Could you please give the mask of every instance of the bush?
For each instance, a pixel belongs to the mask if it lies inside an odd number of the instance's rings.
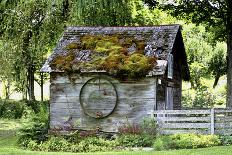
[[[40,144],[40,150],[45,151],[61,151],[65,152],[63,151],[67,152],[71,149],[68,149],[71,147],[72,143],[70,143],[65,139],[61,137],[51,137],[51,138],[43,143]]]
[[[26,103],[24,101],[20,101],[6,100],[0,100],[0,117],[3,118],[14,119],[18,119],[22,117],[26,106]]]
[[[28,145],[27,143],[27,148],[34,151],[54,151],[73,152],[89,152],[106,151],[110,151],[114,149],[118,145],[116,141],[105,140],[105,139],[98,137],[88,137],[83,139],[78,143],[68,141],[67,139],[61,136],[56,136],[58,137],[52,136],[47,141],[41,142],[39,143],[33,140],[29,140]]]
[[[19,128],[19,135],[18,144],[23,147],[27,147],[28,143],[32,140],[36,141],[38,143],[47,139],[48,127],[48,106],[47,102],[43,102],[36,106],[38,106],[40,110],[36,113],[31,109],[29,108],[28,107],[27,112],[23,121],[23,126],[20,130]]]
[[[149,118],[144,118],[142,121],[137,124],[128,122],[118,127],[118,132],[121,134],[149,134],[155,136],[157,133],[157,126],[154,120]]]
[[[119,136],[117,139],[120,145],[124,147],[147,147],[152,146],[154,139],[157,133],[157,128],[156,124],[154,120],[149,118],[144,118],[141,123],[136,124],[128,122],[127,123],[123,125],[118,127],[119,135]]]
[[[216,146],[220,144],[220,140],[218,136],[214,135],[208,135],[190,134],[173,134],[175,135],[166,136],[162,136],[156,139],[153,145],[153,146],[156,150],[175,149],[185,149],[200,148],[207,147]]]
[[[216,95],[213,94],[212,90],[205,86],[199,86],[197,89],[189,91],[188,93],[183,93],[182,97],[182,101],[183,105],[181,105],[185,108],[195,108],[199,109],[204,108],[212,108],[216,103],[217,105]]]
[[[127,147],[148,147],[152,146],[153,142],[155,138],[154,136],[146,134],[142,134],[138,135],[134,134],[124,134],[120,135],[117,139],[117,142],[118,140],[120,146]]]
[[[232,136],[220,136],[220,138],[222,145],[226,145],[227,146],[228,145],[232,145]]]
[[[117,145],[118,145],[117,141],[113,140],[108,140],[98,137],[88,137],[84,139],[78,144],[79,150],[81,152],[88,152],[105,151],[109,151],[114,150]]]

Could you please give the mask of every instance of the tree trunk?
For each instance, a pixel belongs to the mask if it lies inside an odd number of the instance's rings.
[[[43,101],[43,94],[44,96],[43,91],[43,73],[40,73],[40,77],[41,81],[40,83],[41,91],[41,101]]]
[[[220,76],[221,75],[216,75],[215,78],[213,86],[214,89],[218,83]]]
[[[227,0],[227,26],[226,24],[227,30],[227,35],[228,33],[227,40],[227,66],[228,64],[227,73],[227,106],[228,108],[232,108],[232,8],[231,10],[232,6],[232,2],[231,0]]]
[[[34,101],[35,100],[34,91],[34,69],[33,65],[30,65],[28,69],[28,89],[29,101]]]
[[[10,82],[11,81],[7,80],[3,83],[4,85],[4,89],[5,93],[4,91],[5,97],[5,99],[9,99],[10,97]]]

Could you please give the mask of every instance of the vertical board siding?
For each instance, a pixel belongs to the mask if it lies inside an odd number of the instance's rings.
[[[67,75],[63,73],[51,73],[51,84],[50,89],[51,93],[50,100],[50,128],[56,128],[60,126],[66,122],[72,117],[71,122],[74,126],[75,129],[91,130],[94,129],[99,128],[103,131],[108,132],[117,132],[117,128],[121,125],[128,122],[133,123],[137,123],[147,116],[147,111],[154,109],[155,105],[156,97],[156,78],[147,78],[137,81],[121,81],[111,78],[112,82],[116,88],[118,95],[118,102],[116,108],[111,115],[105,118],[99,119],[93,118],[85,114],[80,104],[79,98],[81,89],[85,83],[85,82],[97,75],[92,74],[88,74],[80,76],[79,74],[73,74]],[[97,110],[101,107],[95,107],[91,110]]]

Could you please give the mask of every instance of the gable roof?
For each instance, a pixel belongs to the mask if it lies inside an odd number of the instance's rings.
[[[161,25],[163,26],[140,27],[68,27],[64,33],[57,46],[52,54],[47,60],[41,69],[41,72],[65,72],[62,69],[52,65],[54,61],[57,57],[63,56],[67,56],[70,49],[66,48],[70,46],[76,46],[71,50],[74,54],[75,60],[82,62],[90,62],[93,56],[91,54],[90,50],[86,49],[82,49],[77,45],[82,41],[82,37],[89,36],[103,36],[101,37],[110,36],[119,36],[119,42],[122,41],[123,43],[123,39],[132,38],[138,42],[144,42],[145,46],[142,47],[143,53],[146,57],[155,56],[157,59],[149,73],[150,76],[159,75],[164,75],[167,67],[167,62],[168,56],[172,51],[178,34],[180,34],[180,25]],[[104,70],[100,70],[92,68],[90,70],[84,67],[82,68],[78,68],[80,72],[105,72]],[[137,48],[132,44],[127,48],[128,53],[132,51],[133,54],[133,48]],[[187,66],[185,70],[187,77],[189,74],[188,67]],[[186,61],[185,59],[183,65],[188,66]],[[182,48],[185,55],[184,45]],[[181,38],[181,42],[183,42],[182,37]],[[183,57],[186,59],[186,56]]]

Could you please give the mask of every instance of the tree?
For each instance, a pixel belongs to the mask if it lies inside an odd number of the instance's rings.
[[[0,0],[0,41],[7,46],[5,52],[10,63],[11,64],[3,64],[11,71],[3,74],[6,77],[12,76],[18,91],[24,92],[25,95],[28,92],[30,100],[34,100],[34,80],[38,82],[41,87],[43,86],[43,80],[38,80],[35,75],[37,73],[45,59],[46,54],[51,52],[64,29],[68,25],[100,26],[120,26],[143,25],[147,25],[158,24],[159,20],[154,20],[163,14],[158,10],[149,10],[147,6],[144,5],[141,0],[81,0],[77,1],[73,0],[49,0],[45,1],[37,0]]]
[[[227,40],[227,107],[228,107],[232,108],[232,52],[232,1],[230,0],[176,0],[171,2],[169,1],[165,3],[161,2],[161,3],[160,7],[166,10],[169,10],[172,15],[176,17],[183,18],[191,21],[194,23],[201,24],[199,23],[205,24],[209,31],[210,30],[214,30],[214,36],[223,40]],[[146,1],[147,4],[152,7],[157,6],[158,6],[158,2],[162,1],[160,0],[153,0],[151,1]]]
[[[209,62],[209,68],[208,68],[211,73],[212,71],[212,73],[215,78],[214,85],[213,83],[213,88],[215,88],[219,80],[219,79],[221,76],[226,74],[226,52],[225,54],[226,48],[223,43],[218,43],[215,48],[214,51],[213,55]]]
[[[18,90],[24,92],[28,92],[29,96],[29,100],[35,100],[34,91],[34,76],[36,68],[40,68],[43,61],[43,57],[48,51],[47,49],[57,41],[53,38],[58,38],[58,36],[63,29],[64,17],[62,13],[62,9],[55,8],[50,1],[30,0],[29,1],[23,0],[18,1],[1,1],[0,5],[1,11],[3,15],[0,19],[1,21],[0,27],[1,31],[1,40],[7,47],[5,48],[6,58],[10,63],[9,65],[4,64],[9,67],[10,72],[6,74],[7,76],[12,75],[16,83]]]

